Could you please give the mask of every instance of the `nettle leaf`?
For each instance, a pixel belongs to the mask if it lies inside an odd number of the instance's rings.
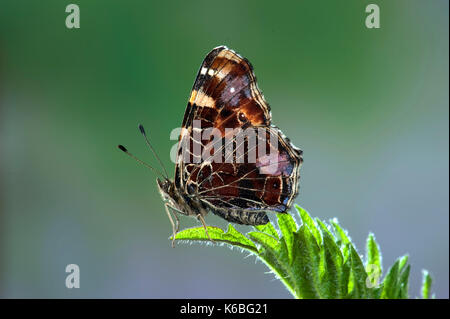
[[[290,292],[297,298],[298,291],[290,265],[290,261],[288,255],[284,242],[277,242],[274,237],[266,233],[258,232],[251,232],[247,234],[259,247],[259,254],[257,255],[276,275],[278,279],[282,281]]]
[[[230,223],[229,223],[227,232],[225,232],[221,229],[217,227],[207,226],[209,236],[210,235],[211,239],[217,242],[222,242],[233,246],[237,246],[245,249],[253,253],[259,253],[254,243],[242,234],[235,229]],[[190,240],[210,242],[209,238],[206,234],[204,227],[195,227],[183,230],[177,233],[175,239],[178,240]],[[172,237],[168,238],[172,240]]]
[[[323,222],[316,218],[315,221],[316,223],[319,227],[320,231],[324,236],[325,232],[329,237],[331,239],[337,244],[337,242],[336,238],[330,230],[330,227],[323,223]]]
[[[343,282],[342,278],[343,274],[343,258],[340,250],[331,234],[327,232],[323,232],[323,244],[321,248],[321,258],[320,281],[324,297],[329,298],[341,298],[346,296],[342,294],[343,290],[341,286]],[[348,285],[347,281],[344,285]],[[346,288],[345,293],[346,295]]]
[[[408,260],[408,256],[406,255],[396,260],[394,264],[389,270],[384,280],[383,285],[383,289],[380,297],[383,299],[395,299],[408,298],[408,284],[410,269],[410,265],[407,264]]]
[[[349,296],[356,299],[365,298],[369,298],[370,296],[368,289],[366,279],[367,281],[367,274],[363,265],[362,261],[360,257],[353,246],[350,246],[350,262],[351,268],[349,286]]]
[[[268,233],[256,232],[250,232],[246,234],[249,238],[266,249],[272,249],[276,252],[278,250],[278,246],[279,244],[277,239],[272,236],[267,234]]]
[[[340,294],[342,298],[346,298],[350,295],[348,295],[350,279],[351,263],[351,262],[350,258],[345,261],[344,262],[342,266],[342,271],[340,279]],[[349,250],[349,248],[346,249]]]
[[[430,297],[430,290],[432,283],[432,279],[427,270],[423,270],[422,273],[423,276],[422,281],[422,287],[421,292],[423,300],[424,299],[429,299]]]
[[[305,225],[302,225],[295,234],[296,244],[293,248],[293,263],[295,280],[298,284],[300,297],[309,299],[314,298],[319,298],[320,296],[319,286],[320,280],[319,276],[320,250],[313,235]]]
[[[349,253],[350,253],[349,247],[351,246],[351,240],[346,231],[340,227],[339,222],[338,224],[337,218],[335,218],[329,221],[332,225],[337,239],[337,244],[341,247],[344,258],[344,261],[348,259],[350,255]]]
[[[288,253],[289,261],[292,262],[292,253],[294,237],[294,234],[297,230],[297,226],[294,220],[291,215],[287,214],[278,214],[278,225],[282,235],[282,239],[281,240],[285,242],[285,245]]]
[[[266,223],[268,224],[255,226],[255,228],[259,231],[269,235],[273,237],[277,240],[279,239],[279,235],[272,223]]]
[[[277,227],[271,223],[254,227],[255,231],[251,231],[244,235],[238,232],[230,223],[226,232],[217,227],[207,227],[209,235],[215,242],[223,243],[249,251],[266,264],[267,266],[286,287],[295,298],[408,298],[408,294],[410,267],[407,256],[400,257],[388,271],[383,281],[380,282],[382,270],[382,255],[374,235],[370,233],[366,242],[365,264],[353,244],[349,235],[339,224],[336,218],[332,219],[329,225],[318,219],[311,218],[307,211],[299,206],[296,206],[301,222],[299,227],[290,214],[277,214]],[[196,227],[183,230],[177,234],[175,239],[181,241],[191,240],[195,241],[210,242],[203,227]],[[423,277],[422,298],[430,298],[431,276],[424,270]]]
[[[367,240],[366,245],[366,270],[368,265],[374,265],[378,267],[378,271],[381,276],[382,272],[382,261],[379,246],[376,241],[373,233],[370,233]],[[376,271],[376,269],[372,269],[374,270],[368,271],[368,274],[371,274]],[[370,268],[374,268],[376,267],[372,267]]]
[[[399,260],[397,260],[394,264],[389,270],[384,280],[383,285],[383,290],[381,294],[381,298],[384,299],[394,299],[397,294],[397,281],[399,270]]]
[[[408,297],[409,279],[410,269],[410,265],[408,264],[402,271],[401,275],[400,276],[400,291],[399,298],[403,299],[407,299]]]
[[[407,264],[409,257],[410,256],[406,255],[399,258],[399,270],[402,271],[403,271],[405,267]]]
[[[321,244],[321,234],[314,221],[307,212],[308,211],[304,210],[301,206],[295,205],[300,215],[303,225],[306,225],[309,229],[319,245]]]
[[[374,234],[370,233],[367,239],[366,244],[366,260],[365,267],[368,277],[368,285],[373,298],[378,299],[380,295],[382,290],[380,286],[380,281],[382,274],[382,260],[380,251],[379,246],[376,241]]]

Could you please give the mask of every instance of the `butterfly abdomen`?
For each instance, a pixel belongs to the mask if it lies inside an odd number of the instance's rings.
[[[260,225],[264,225],[268,223],[269,219],[265,212],[254,212],[241,210],[231,209],[213,209],[212,212],[230,222],[247,225],[254,225],[252,226]]]

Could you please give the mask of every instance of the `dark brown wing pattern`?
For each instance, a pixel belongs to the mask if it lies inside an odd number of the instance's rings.
[[[218,47],[211,51],[204,60],[196,78],[185,114],[180,138],[175,176],[175,185],[183,193],[189,196],[194,196],[208,207],[216,214],[232,222],[247,224],[264,224],[268,222],[266,211],[287,212],[298,192],[299,171],[302,160],[301,151],[293,146],[277,127],[270,126],[271,116],[270,109],[257,85],[251,64],[233,51],[225,47]],[[209,139],[199,138],[195,131],[203,132],[209,128],[217,128],[220,136]],[[206,148],[210,155],[202,158],[193,155],[196,144],[204,153]],[[232,134],[228,129],[242,130],[246,132],[243,139]],[[265,155],[260,155],[260,147],[265,147]],[[226,145],[232,146],[232,152],[227,152]],[[182,154],[186,149],[189,155]]]
[[[228,157],[223,153],[223,163],[205,162],[200,165],[188,164],[186,174],[188,186],[193,187],[202,200],[206,201],[214,207],[230,209],[243,209],[251,211],[260,210],[268,211],[285,212],[291,205],[293,200],[297,194],[298,186],[298,167],[301,161],[301,151],[291,147],[278,129],[274,127],[249,128],[255,132],[255,138],[259,140],[255,147],[250,147],[248,138],[244,138],[243,147],[245,151],[244,159],[240,158],[243,154],[237,155],[238,149],[233,150],[231,163],[227,163]],[[263,145],[268,151],[266,156],[258,156],[260,146]],[[260,139],[257,132],[259,128],[265,135],[265,139]],[[250,158],[252,151],[256,160],[255,164]],[[273,145],[278,142],[277,148]],[[232,139],[236,145],[236,139]]]
[[[215,127],[219,129],[224,133],[224,128],[233,128],[248,125],[269,125],[271,118],[270,109],[259,89],[257,88],[256,79],[253,73],[253,69],[249,61],[241,57],[233,51],[223,46],[214,49],[205,58],[199,71],[191,93],[182,126],[187,128],[192,125],[192,121],[196,119],[201,120],[202,128],[211,127]]]

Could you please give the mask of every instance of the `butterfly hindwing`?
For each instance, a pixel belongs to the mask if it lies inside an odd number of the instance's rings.
[[[193,164],[185,173],[188,187],[194,187],[200,199],[210,205],[213,209],[239,209],[249,211],[267,211],[284,212],[290,207],[293,200],[297,194],[299,169],[301,162],[301,151],[290,146],[286,139],[276,127],[256,127],[248,129],[253,132],[257,140],[255,146],[251,146],[251,138],[245,139],[242,148],[235,149],[228,157],[223,155],[220,163],[206,161],[198,165]],[[268,155],[259,156],[259,148],[262,144],[268,151]],[[256,161],[249,160],[252,155]],[[237,138],[233,138],[231,142],[235,142]],[[230,155],[234,158],[230,161]],[[250,135],[248,130],[246,135]]]

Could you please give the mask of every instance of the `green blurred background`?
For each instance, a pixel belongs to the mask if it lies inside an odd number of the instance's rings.
[[[437,297],[449,297],[449,186],[448,1],[360,1],[178,1],[174,2],[77,0],[81,13],[81,28],[70,30],[65,27],[65,7],[72,1],[0,1],[0,297],[102,298],[117,297],[290,298],[287,291],[261,263],[234,250],[201,245],[179,245],[172,250],[168,237],[172,231],[156,187],[154,175],[115,149],[120,142],[145,161],[156,163],[137,130],[137,123],[143,123],[167,166],[174,170],[168,154],[174,142],[169,139],[170,132],[181,123],[190,90],[202,59],[214,47],[224,43],[252,61],[262,90],[272,108],[273,120],[304,152],[300,194],[296,202],[321,219],[337,217],[350,234],[362,254],[368,232],[374,232],[382,248],[385,270],[400,255],[409,253],[412,266],[410,296],[419,297],[421,269],[428,268],[434,279],[433,289]],[[365,28],[365,6],[371,2],[381,6],[381,29]],[[81,289],[65,288],[65,265],[73,263],[81,266]],[[226,226],[217,216],[208,215],[208,224]],[[196,225],[195,219],[182,218],[182,227]]]

